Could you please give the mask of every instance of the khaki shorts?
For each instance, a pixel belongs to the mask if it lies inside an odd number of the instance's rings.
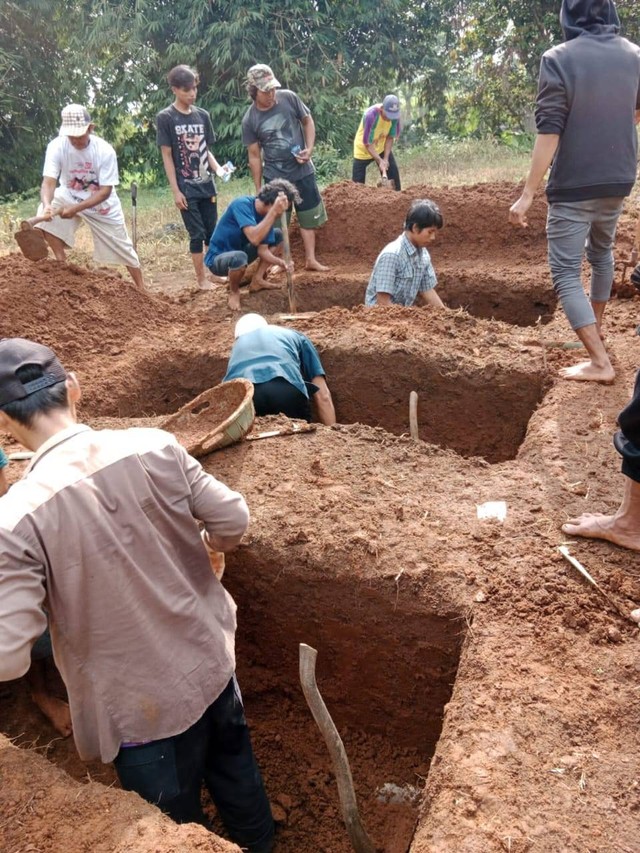
[[[73,248],[75,241],[75,233],[84,220],[91,230],[94,243],[93,259],[99,264],[116,264],[136,268],[140,268],[140,261],[127,232],[124,222],[120,223],[109,220],[92,210],[84,210],[69,220],[55,217],[49,222],[44,222],[34,226],[61,239],[67,247]],[[69,201],[61,196],[57,188],[52,201],[53,210],[69,205]],[[43,213],[43,204],[38,207],[38,216]]]

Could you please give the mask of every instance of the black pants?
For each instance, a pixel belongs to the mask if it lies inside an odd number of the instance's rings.
[[[114,762],[122,787],[136,792],[144,799],[156,805],[178,823],[193,822],[208,825],[200,804],[201,787],[203,780],[232,840],[253,853],[269,853],[272,847],[274,829],[269,803],[253,753],[242,704],[233,678],[223,692],[196,723],[184,732],[175,736],[139,746],[121,748]]]
[[[363,184],[365,183],[366,175],[366,170],[370,164],[375,162],[373,158],[364,160],[354,158],[352,169],[352,181]],[[392,152],[389,153],[389,168],[387,172],[387,177],[393,180],[397,191],[401,189],[400,175],[396,161]]]
[[[622,456],[622,473],[636,482],[640,482],[640,371],[637,372],[633,394],[631,401],[620,413],[618,417],[618,423],[621,430],[614,435],[614,445],[616,449]]]
[[[309,422],[311,418],[311,408],[310,401],[300,390],[283,378],[277,377],[267,382],[254,384],[254,406],[257,416],[277,414],[284,414],[291,418],[303,419]]]
[[[203,252],[203,245],[208,246],[209,242],[217,223],[217,201],[215,195],[210,198],[187,198],[188,209],[180,211],[185,226],[189,234],[190,240],[190,254],[199,254]]]

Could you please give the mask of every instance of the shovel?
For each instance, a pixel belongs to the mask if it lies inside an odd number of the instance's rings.
[[[283,250],[285,261],[288,267],[291,262],[291,255],[290,244],[286,212],[283,212],[280,217],[282,234],[283,234]],[[291,314],[297,314],[297,308],[294,284],[291,271],[288,268],[286,272],[287,286],[287,291],[289,306],[289,310]]]
[[[132,208],[132,242],[134,250],[137,251],[137,183],[133,181],[130,188]]]
[[[387,175],[387,171],[385,170],[381,172],[381,177],[376,186],[387,189],[395,190],[395,183],[393,179],[389,179]]]
[[[31,261],[37,261],[45,259],[48,255],[48,244],[42,230],[33,227],[42,222],[51,220],[51,216],[36,216],[20,222],[20,229],[14,233],[14,237],[23,255]],[[59,214],[53,213],[54,216]]]

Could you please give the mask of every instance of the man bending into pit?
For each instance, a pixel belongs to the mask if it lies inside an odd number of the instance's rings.
[[[116,153],[111,145],[93,133],[94,125],[87,110],[80,105],[72,104],[62,109],[62,122],[58,137],[50,142],[46,152],[41,189],[41,203],[36,216],[44,218],[35,227],[41,229],[57,261],[66,261],[66,248],[73,248],[77,229],[84,220],[91,231],[94,243],[94,260],[101,264],[124,264],[136,286],[143,290],[144,284],[139,259],[127,232],[122,207],[115,188],[119,181]]]
[[[540,182],[551,165],[546,191],[549,204],[547,223],[548,253],[554,287],[573,330],[587,350],[589,360],[561,370],[559,375],[568,380],[611,382],[615,374],[603,341],[602,320],[611,291],[614,272],[613,244],[624,197],[630,194],[636,177],[637,157],[636,109],[640,108],[640,48],[618,35],[621,26],[613,0],[563,0],[560,18],[566,41],[546,52],[542,57],[536,106],[537,134],[528,175],[522,195],[512,206],[508,217],[514,225],[527,226],[526,216]],[[586,297],[580,278],[584,251],[592,268],[590,298]]]
[[[45,600],[55,659],[68,691],[75,743],[82,760],[113,761],[123,789],[133,790],[177,821],[207,824],[199,798],[204,781],[232,840],[253,853],[268,853],[272,848],[273,824],[269,805],[252,749],[235,672],[236,605],[213,572],[206,547],[225,552],[239,544],[250,518],[244,498],[205,472],[170,434],[158,429],[94,430],[75,421],[80,388],[74,373],[67,373],[52,350],[27,339],[0,340],[0,428],[35,453],[23,477],[0,502],[0,681],[13,680],[29,670],[32,647],[46,627]],[[199,532],[198,519],[204,524],[204,538]]]
[[[228,206],[213,232],[204,264],[217,276],[228,276],[229,286],[229,307],[235,311],[240,310],[240,286],[249,263],[259,258],[258,267],[249,286],[250,292],[268,288],[281,288],[281,284],[267,280],[269,267],[278,266],[293,273],[293,262],[289,265],[279,256],[282,239],[282,231],[274,225],[290,205],[300,198],[296,186],[284,179],[275,179],[261,187],[256,196],[242,196],[233,200]]]
[[[254,384],[254,405],[257,416],[285,413],[288,417],[311,421],[312,414],[311,399],[314,404],[318,421],[329,426],[337,422],[332,398],[318,354],[312,343],[305,335],[292,329],[270,325],[261,315],[251,313],[239,318],[235,328],[235,339],[224,381],[243,377]]]
[[[384,248],[377,258],[366,290],[365,303],[368,307],[395,305],[412,306],[417,302],[422,305],[438,308],[445,307],[436,291],[437,279],[427,248],[435,239],[438,231],[443,227],[444,221],[438,206],[428,198],[412,202],[406,217],[403,234]]]

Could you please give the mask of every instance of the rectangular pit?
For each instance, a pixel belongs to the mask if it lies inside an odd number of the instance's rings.
[[[332,394],[339,423],[361,423],[382,428],[396,435],[409,434],[409,394],[414,390],[419,394],[418,413],[419,435],[422,440],[452,450],[465,457],[480,456],[493,464],[515,458],[526,433],[528,422],[546,391],[543,374],[495,363],[477,367],[472,359],[429,357],[398,344],[376,352],[343,348],[318,348]],[[118,382],[111,397],[102,397],[110,408],[103,411],[93,404],[94,413],[124,417],[172,413],[203,391],[220,382],[226,371],[227,359],[214,353],[197,355],[174,352],[164,358],[138,362],[138,370],[143,382],[133,376],[135,387],[129,388]]]
[[[349,853],[351,848],[341,816],[335,780],[327,748],[303,698],[298,676],[298,643],[305,642],[318,650],[317,682],[324,699],[343,740],[349,758],[362,820],[378,848],[386,853],[407,853],[414,833],[422,790],[441,730],[444,708],[452,693],[464,634],[464,622],[452,611],[431,612],[415,595],[411,580],[405,577],[401,594],[392,577],[360,585],[354,578],[309,577],[303,566],[276,565],[245,549],[229,556],[225,582],[238,604],[239,626],[237,642],[238,674],[254,743],[270,797],[281,819],[276,846],[277,853],[303,853],[320,850]],[[390,796],[399,802],[384,801]]]
[[[467,269],[438,271],[438,294],[449,308],[462,308],[473,316],[486,319],[495,319],[512,325],[525,326],[535,325],[541,316],[543,323],[548,323],[553,317],[557,302],[553,289],[539,277],[511,271],[496,276],[483,269],[476,274]],[[304,279],[296,281],[296,297],[298,312],[321,311],[333,306],[352,308],[363,304],[369,273],[346,273],[324,274],[309,280],[307,272]],[[288,311],[285,289],[261,291],[246,295],[244,302],[246,310],[268,315],[272,315]]]
[[[305,642],[318,650],[317,683],[347,750],[363,823],[379,850],[385,853],[406,853],[412,841],[427,773],[441,732],[445,704],[450,700],[465,632],[463,619],[448,605],[427,605],[418,598],[419,584],[405,575],[399,587],[392,576],[359,583],[351,577],[307,571],[309,567],[284,565],[278,554],[257,557],[256,550],[244,547],[228,555],[224,582],[238,604],[237,662],[239,679],[254,747],[278,824],[275,853],[350,853],[351,847],[342,817],[330,755],[302,695],[298,674],[298,643]],[[112,766],[93,761],[86,764],[77,757],[72,740],[58,738],[31,701],[24,678],[0,696],[1,731],[27,750],[36,747],[52,762],[79,782],[97,781],[115,790],[120,788]],[[226,836],[205,793],[206,812],[214,818],[214,830]]]
[[[471,358],[458,365],[455,359],[426,358],[399,346],[380,354],[333,349],[322,352],[322,358],[334,399],[338,420],[342,423],[357,422],[380,427],[396,435],[409,434],[409,396],[412,390],[418,393],[418,414],[419,436],[424,441],[451,449],[465,457],[480,456],[493,464],[515,458],[526,433],[528,422],[544,394],[545,386],[543,375],[495,363],[476,368]]]

